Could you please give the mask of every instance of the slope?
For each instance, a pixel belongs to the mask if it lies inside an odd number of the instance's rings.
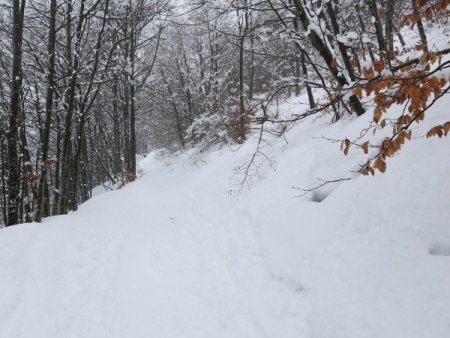
[[[445,98],[434,107],[427,123],[414,131],[416,136],[398,156],[389,161],[387,174],[362,178],[350,172],[361,158],[355,150],[345,157],[339,152],[339,145],[325,140],[358,134],[368,123],[371,114],[330,125],[328,117],[313,117],[300,123],[286,133],[285,138],[273,138],[265,143],[251,170],[243,193],[236,193],[257,140],[253,139],[241,147],[231,147],[208,152],[191,151],[175,155],[153,152],[140,162],[143,177],[119,190],[98,195],[83,205],[78,212],[48,219],[42,224],[25,224],[0,231],[0,337],[141,337],[176,338],[225,337],[229,338],[290,337],[353,338],[448,337],[450,332],[450,211],[448,207],[450,179],[449,139],[427,139],[423,137],[427,127],[444,120],[450,98]],[[296,197],[297,191],[291,187],[314,187],[316,177],[328,179],[348,176],[353,180],[323,187],[311,196]]]

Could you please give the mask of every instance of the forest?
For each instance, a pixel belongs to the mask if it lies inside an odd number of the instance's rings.
[[[243,144],[250,135],[258,134],[261,142],[267,133],[281,137],[291,125],[311,115],[330,115],[334,123],[347,116],[364,115],[369,103],[375,106],[371,125],[363,133],[389,128],[388,136],[380,143],[347,138],[340,140],[343,157],[354,147],[366,154],[374,148],[376,153],[356,170],[363,175],[372,175],[389,170],[389,158],[400,151],[404,143],[411,139],[411,127],[425,119],[427,110],[450,90],[448,71],[450,63],[445,57],[450,51],[447,44],[429,43],[428,32],[432,27],[448,27],[449,0],[89,0],[1,0],[0,5],[0,223],[7,226],[25,222],[40,222],[48,216],[66,214],[90,198],[95,187],[106,183],[119,187],[135,180],[138,174],[135,156],[162,147],[172,152],[194,148],[205,150],[219,145]],[[299,103],[307,108],[300,114],[287,117],[277,109],[284,100],[302,96],[305,100]],[[450,122],[433,125],[426,135],[441,137],[450,132]],[[394,105],[405,105],[403,112],[394,119],[384,115]],[[408,44],[408,36],[415,31],[421,39],[414,45]]]

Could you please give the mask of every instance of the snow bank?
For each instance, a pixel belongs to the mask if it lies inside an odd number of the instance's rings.
[[[145,175],[120,190],[99,194],[82,206],[78,212],[48,219],[42,224],[19,225],[0,231],[0,337],[66,337],[251,338],[255,337],[384,338],[446,338],[450,336],[450,177],[449,139],[427,139],[423,137],[428,127],[443,121],[450,99],[444,97],[429,115],[428,122],[414,132],[415,138],[405,146],[400,155],[388,161],[387,174],[362,178],[350,172],[362,159],[362,153],[353,148],[345,158],[339,150],[340,145],[326,140],[354,136],[367,125],[371,113],[357,119],[349,118],[331,125],[327,118],[310,118],[292,128],[284,137],[265,142],[242,194],[236,192],[256,143],[253,139],[244,145],[206,153],[189,152],[172,156],[158,152],[151,153],[139,163]],[[299,192],[291,187],[308,188],[317,184],[316,178],[332,179],[352,176],[350,181],[327,186],[312,195],[296,197]]]

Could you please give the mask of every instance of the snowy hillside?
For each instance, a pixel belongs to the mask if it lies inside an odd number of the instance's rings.
[[[331,125],[327,118],[312,118],[299,123],[282,138],[273,138],[263,149],[271,162],[257,158],[257,173],[252,169],[249,184],[239,195],[237,183],[242,179],[242,170],[235,169],[247,164],[257,142],[253,139],[242,146],[201,153],[192,151],[175,156],[154,151],[140,162],[143,177],[119,190],[100,194],[80,207],[78,212],[46,219],[44,223],[21,225],[0,230],[0,337],[43,338],[71,337],[244,338],[292,338],[296,337],[343,338],[445,338],[450,336],[450,177],[449,138],[438,139],[421,137],[433,123],[442,122],[440,115],[450,103],[449,97],[438,102],[430,116],[400,154],[389,161],[387,173],[368,178],[349,173],[358,162],[357,150],[344,157],[336,144],[323,139],[357,135],[371,117],[369,113],[357,119],[349,118]],[[300,198],[294,187],[308,188],[317,184],[316,177],[326,179],[349,177],[354,178]]]

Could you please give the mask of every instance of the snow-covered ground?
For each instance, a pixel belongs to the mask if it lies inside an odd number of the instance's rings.
[[[450,100],[446,96],[427,115],[427,122],[413,132],[415,136],[395,158],[389,160],[387,173],[365,178],[351,173],[363,153],[352,148],[346,158],[339,150],[339,144],[323,139],[357,136],[371,117],[371,112],[357,119],[350,117],[332,125],[327,117],[305,120],[288,131],[285,138],[274,138],[263,144],[262,155],[258,156],[245,189],[240,194],[238,184],[257,140],[251,140],[242,146],[205,152],[191,151],[176,155],[153,152],[140,162],[143,177],[119,190],[98,194],[75,213],[48,219],[43,223],[14,226],[0,231],[0,337],[43,338],[77,337],[232,338],[402,338],[450,338],[450,138],[424,138],[427,128],[445,120]],[[327,186],[311,195],[300,197],[294,187],[310,188],[320,182],[316,178],[333,179],[353,176],[351,181]]]

